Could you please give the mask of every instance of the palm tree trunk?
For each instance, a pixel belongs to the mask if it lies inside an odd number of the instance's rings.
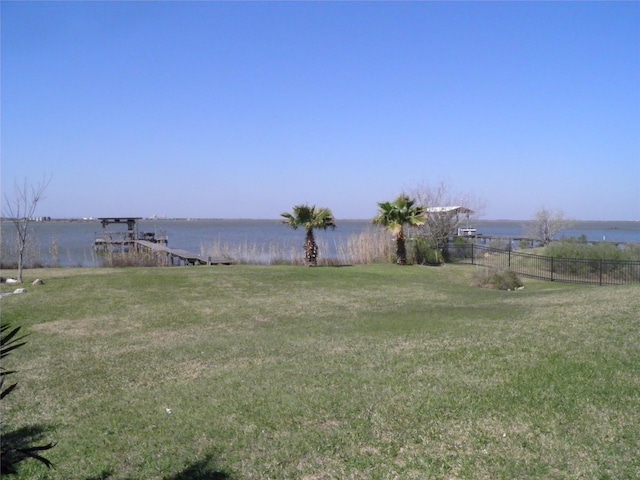
[[[407,265],[407,258],[405,238],[402,227],[398,233],[396,240],[397,250],[397,265]]]
[[[307,266],[317,266],[318,247],[317,246],[312,229],[309,229],[306,234],[305,249],[305,258]]]

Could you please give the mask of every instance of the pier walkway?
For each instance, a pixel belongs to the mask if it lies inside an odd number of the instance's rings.
[[[176,259],[178,264],[191,265],[219,265],[221,264],[228,265],[232,264],[232,261],[225,259],[215,259],[211,257],[205,257],[185,250],[169,248],[166,244],[159,243],[143,240],[133,240],[132,243],[136,245],[139,249],[145,249],[160,254],[164,254],[170,257],[172,265]]]

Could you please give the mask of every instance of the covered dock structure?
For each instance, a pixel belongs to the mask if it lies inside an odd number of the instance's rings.
[[[458,206],[438,206],[424,208],[427,215],[443,220],[446,225],[454,226],[454,231],[449,233],[453,235],[471,237],[475,237],[477,233],[477,229],[469,227],[469,216],[474,213],[472,210],[462,206],[456,205]],[[459,226],[462,222],[461,216],[466,216],[466,227],[461,227]]]
[[[98,217],[102,227],[101,237],[96,237],[94,241],[94,249],[98,252],[150,252],[158,256],[164,256],[170,265],[216,265],[223,264],[228,265],[234,263],[227,259],[215,259],[211,257],[204,257],[198,254],[184,250],[169,247],[166,235],[158,235],[154,232],[139,232],[138,223],[143,217]],[[114,225],[119,226],[126,226],[126,229],[114,230],[107,228]]]

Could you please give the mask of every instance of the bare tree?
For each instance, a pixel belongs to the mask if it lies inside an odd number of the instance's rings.
[[[564,213],[560,210],[552,211],[542,207],[536,212],[533,220],[525,227],[528,236],[540,242],[545,246],[549,244],[560,231],[570,227],[573,222],[565,217]]]
[[[441,248],[447,241],[449,237],[457,233],[458,228],[468,227],[471,220],[479,217],[484,214],[485,201],[470,192],[456,192],[446,182],[442,181],[435,185],[430,185],[426,183],[418,185],[411,193],[412,195],[425,210],[426,216],[426,223],[421,229],[423,234],[432,241],[437,248]]]
[[[5,195],[5,204],[3,210],[3,216],[9,219],[15,225],[17,236],[17,268],[18,266],[17,281],[23,283],[23,271],[25,251],[29,238],[29,226],[34,217],[35,211],[39,202],[43,199],[44,193],[51,180],[51,175],[45,175],[41,181],[35,185],[30,185],[25,177],[22,186],[14,179],[14,193],[12,197]]]

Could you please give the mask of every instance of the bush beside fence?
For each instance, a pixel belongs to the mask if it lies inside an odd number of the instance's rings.
[[[562,258],[517,252],[507,249],[503,249],[469,243],[464,245],[456,244],[448,244],[448,250],[451,261],[501,269],[509,269],[522,276],[544,280],[575,283],[581,283],[603,285],[615,285],[633,283],[640,283],[640,261],[569,258]]]

